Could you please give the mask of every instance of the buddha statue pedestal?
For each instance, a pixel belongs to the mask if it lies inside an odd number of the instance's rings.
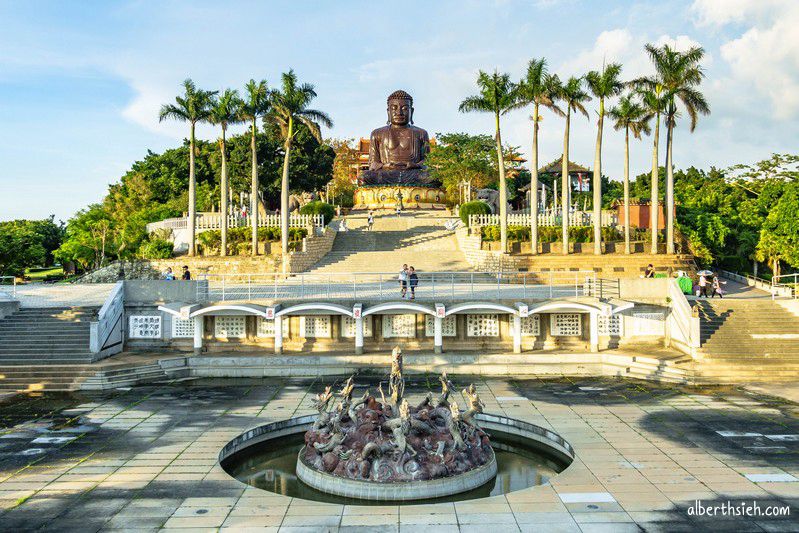
[[[364,185],[354,191],[354,210],[365,209],[396,209],[401,194],[402,207],[406,209],[445,209],[446,196],[445,191],[440,188],[420,185]]]

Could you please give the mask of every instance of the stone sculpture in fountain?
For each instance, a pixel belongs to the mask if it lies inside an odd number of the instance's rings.
[[[305,446],[300,452],[297,473],[302,480],[320,490],[333,493],[385,499],[387,493],[368,489],[369,484],[406,484],[409,490],[388,499],[411,499],[463,492],[486,482],[496,474],[496,460],[487,434],[479,426],[476,418],[484,406],[473,384],[462,391],[470,408],[462,412],[452,398],[453,384],[444,373],[440,378],[441,392],[436,399],[431,392],[417,405],[411,405],[405,395],[402,353],[398,346],[393,350],[387,397],[379,385],[380,402],[367,389],[360,397],[353,399],[355,379],[351,376],[336,395],[338,401],[332,406],[333,392],[329,386],[317,398],[318,417],[305,435]],[[435,483],[435,490],[425,490],[426,481]],[[344,490],[343,486],[356,488]]]

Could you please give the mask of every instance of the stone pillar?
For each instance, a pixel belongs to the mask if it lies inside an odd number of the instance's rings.
[[[589,336],[590,352],[599,352],[598,341],[598,311],[593,311],[588,315],[590,316],[589,325]]]
[[[363,354],[364,338],[364,326],[362,317],[356,317],[355,320],[355,352],[357,356]]]
[[[193,347],[193,351],[195,355],[199,355],[202,350],[203,344],[204,316],[198,316],[194,318],[194,328]]]
[[[443,336],[442,332],[443,326],[443,319],[438,316],[434,316],[434,353],[439,354],[443,352]]]
[[[274,326],[274,350],[275,354],[282,354],[283,346],[283,339],[282,322],[283,318],[277,315],[274,320],[275,325]]]
[[[512,326],[513,342],[513,353],[521,353],[521,344],[522,340],[521,329],[521,318],[517,313],[512,315],[513,322]]]

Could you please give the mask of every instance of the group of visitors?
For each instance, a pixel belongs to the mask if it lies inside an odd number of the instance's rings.
[[[164,272],[163,279],[169,281],[176,280],[175,276],[171,267],[167,267],[166,271]],[[191,274],[188,266],[184,265],[182,268],[182,274],[181,279],[186,281],[191,280]]]
[[[403,264],[398,276],[401,293],[401,298],[405,299],[408,293],[408,288],[410,288],[410,298],[411,300],[415,299],[415,290],[419,283],[419,279],[414,267]]]
[[[721,285],[727,283],[720,280],[718,276],[708,276],[705,274],[700,274],[698,284],[698,288],[696,292],[697,297],[708,297],[708,287],[712,288],[712,292],[709,298],[714,298],[717,294],[719,298],[723,298],[723,292]],[[708,277],[713,278],[709,282]]]

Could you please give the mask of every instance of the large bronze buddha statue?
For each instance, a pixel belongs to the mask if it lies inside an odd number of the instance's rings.
[[[427,131],[413,125],[413,99],[406,91],[398,90],[389,95],[387,102],[388,122],[386,126],[374,130],[370,137],[369,170],[362,172],[360,177],[362,185],[433,185],[424,164],[424,159],[431,149]]]

